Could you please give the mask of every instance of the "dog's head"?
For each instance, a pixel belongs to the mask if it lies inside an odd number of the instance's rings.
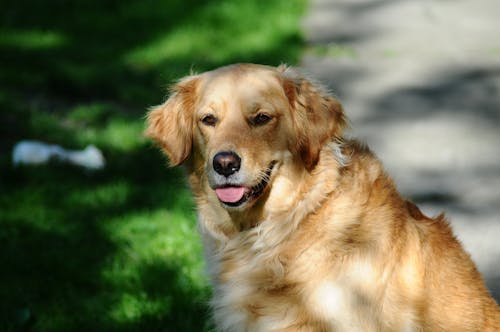
[[[157,142],[169,158],[171,166],[179,165],[189,160],[190,166],[216,195],[219,201],[228,209],[243,209],[250,206],[262,196],[271,185],[274,174],[283,164],[290,163],[311,172],[317,164],[322,146],[333,139],[341,136],[345,121],[341,105],[336,99],[326,93],[318,86],[299,76],[292,70],[284,66],[278,68],[256,65],[240,64],[225,67],[198,75],[186,77],[173,87],[171,96],[165,103],[153,108],[148,115],[148,125],[146,134]]]

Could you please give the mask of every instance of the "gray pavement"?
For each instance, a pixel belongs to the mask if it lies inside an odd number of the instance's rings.
[[[301,64],[304,71],[327,85],[341,99],[352,125],[350,135],[363,139],[382,160],[403,194],[414,201],[429,215],[445,212],[452,224],[456,234],[477,264],[494,296],[500,301],[500,12],[500,0],[311,0],[309,11],[304,20],[303,26],[309,46]]]

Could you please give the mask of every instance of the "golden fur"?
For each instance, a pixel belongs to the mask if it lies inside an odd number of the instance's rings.
[[[174,165],[183,164],[187,169],[189,182],[197,204],[206,257],[214,292],[212,303],[217,328],[223,331],[500,331],[500,311],[467,253],[460,246],[443,215],[433,219],[424,216],[416,206],[402,198],[376,158],[366,147],[356,142],[343,139],[344,114],[340,103],[317,85],[301,77],[289,68],[241,64],[187,77],[174,86],[172,95],[165,103],[152,109],[148,116],[147,134],[158,143]],[[223,176],[214,171],[214,159],[220,151],[231,151],[241,157],[241,165],[233,175]],[[226,202],[228,194],[235,201],[241,192],[245,193],[238,203]],[[232,185],[224,197],[215,190],[223,191]]]

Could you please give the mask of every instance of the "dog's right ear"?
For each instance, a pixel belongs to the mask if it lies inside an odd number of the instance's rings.
[[[145,133],[146,136],[153,139],[162,149],[164,153],[168,156],[171,166],[176,166],[182,164],[188,157],[192,150],[193,134],[193,128],[194,124],[193,117],[196,100],[197,90],[199,78],[196,76],[190,76],[183,79],[171,89],[172,93],[166,102],[158,106],[153,107],[147,115],[147,127]]]

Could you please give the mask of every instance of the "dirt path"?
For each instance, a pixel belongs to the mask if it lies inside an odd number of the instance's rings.
[[[496,0],[343,0],[312,0],[309,12],[303,23],[306,37],[310,47],[301,64],[305,72],[327,84],[343,103],[352,123],[351,135],[360,137],[379,155],[404,195],[417,202],[427,214],[432,215],[445,211],[451,221],[457,235],[478,265],[496,298],[500,300],[500,19],[500,1]]]

